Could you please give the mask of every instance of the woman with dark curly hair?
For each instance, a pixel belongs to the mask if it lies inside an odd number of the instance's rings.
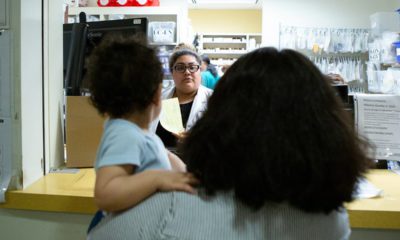
[[[95,201],[100,210],[96,215],[91,225],[95,225],[103,217],[103,211],[112,213],[124,210],[137,204],[155,192],[177,190],[193,192],[191,185],[195,180],[190,173],[184,173],[184,164],[166,150],[159,137],[149,130],[151,122],[158,117],[161,109],[162,67],[155,50],[133,37],[112,36],[105,40],[94,50],[89,62],[87,78],[91,94],[90,100],[99,113],[108,117],[97,153],[96,164]],[[173,169],[181,171],[169,171]]]
[[[350,235],[348,216],[343,204],[351,201],[359,178],[366,172],[371,161],[366,154],[369,145],[358,137],[353,128],[350,117],[344,110],[342,104],[326,78],[311,61],[299,53],[292,50],[277,50],[273,48],[261,48],[242,56],[224,74],[209,101],[207,109],[203,116],[188,133],[181,150],[189,172],[193,173],[200,181],[198,196],[181,193],[170,193],[156,194],[143,203],[116,217],[111,217],[95,231],[97,239],[107,239],[102,234],[118,232],[130,228],[117,239],[134,239],[140,233],[143,239],[163,239],[167,236],[174,239],[320,239],[329,240],[348,239]],[[136,222],[143,216],[152,216],[141,223]],[[168,211],[162,208],[168,206]]]

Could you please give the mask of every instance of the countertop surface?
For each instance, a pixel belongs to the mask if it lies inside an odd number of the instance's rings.
[[[23,190],[10,191],[6,193],[6,203],[0,204],[0,208],[7,208],[29,210],[91,214],[97,210],[94,203],[93,192],[95,177],[95,173],[93,168],[83,168],[72,171],[49,173],[30,186]],[[400,175],[394,173],[388,170],[383,170],[373,169],[367,175],[367,179],[375,186],[383,190],[382,196],[374,198],[364,199],[358,199],[346,205],[349,213],[351,226],[355,228],[394,229],[400,230]]]

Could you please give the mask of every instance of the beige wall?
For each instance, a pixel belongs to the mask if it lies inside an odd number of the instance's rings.
[[[203,9],[189,9],[188,17],[191,21],[193,32],[198,33],[205,33],[203,32],[212,33],[262,33],[262,13],[261,9],[251,10],[241,10]]]

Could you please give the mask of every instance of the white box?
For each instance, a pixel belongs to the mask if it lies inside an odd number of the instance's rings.
[[[175,41],[176,23],[174,22],[150,22],[148,26],[149,28],[149,36],[150,42],[157,43],[174,43]]]
[[[394,12],[377,12],[371,15],[370,14],[371,30],[373,35],[379,35],[384,32],[386,31],[395,32],[400,32],[400,15],[398,12],[392,11]]]

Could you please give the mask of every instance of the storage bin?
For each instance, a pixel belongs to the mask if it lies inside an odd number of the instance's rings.
[[[386,71],[367,71],[368,87],[368,91],[371,93],[381,93],[380,87],[381,87],[382,82],[381,82],[383,74]]]
[[[400,92],[399,85],[400,87],[400,70],[391,69],[389,68],[388,70],[384,71],[369,71],[367,72],[368,82],[368,91],[372,93],[394,94],[399,94]]]
[[[400,63],[400,42],[394,42],[393,45],[395,46],[396,52],[396,59],[397,63]]]
[[[380,35],[381,34],[386,31],[396,32],[400,32],[400,15],[398,12],[392,11],[394,12],[377,12],[371,15],[370,14],[371,29],[371,33],[376,36]]]

